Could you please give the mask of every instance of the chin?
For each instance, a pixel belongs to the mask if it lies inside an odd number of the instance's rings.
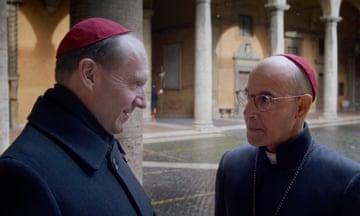
[[[257,138],[259,137],[247,135],[247,139],[248,141],[251,145],[258,146],[257,144],[262,142]]]
[[[247,140],[248,138],[248,143],[253,146],[258,147],[265,146],[266,144],[266,143],[258,139],[253,139],[248,137]]]
[[[249,144],[256,147],[260,147],[263,146],[263,145],[256,142],[253,142],[249,141]]]
[[[114,129],[114,134],[118,134],[122,132],[123,132],[123,127],[122,126]]]
[[[112,125],[114,126],[109,128],[108,127],[107,132],[113,135],[115,135],[122,132],[123,131],[123,127],[122,125],[118,126],[116,125]]]
[[[125,118],[126,119],[122,118],[118,118],[114,123],[113,121],[112,129],[115,134],[117,134],[123,132],[125,123],[126,123],[127,119]]]

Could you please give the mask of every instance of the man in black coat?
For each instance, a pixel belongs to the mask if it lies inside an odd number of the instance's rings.
[[[244,114],[249,145],[236,148],[225,153],[220,162],[216,178],[215,215],[220,216],[267,216],[271,215],[292,216],[360,216],[360,164],[320,144],[313,140],[305,118],[316,95],[317,89],[316,75],[310,65],[301,57],[290,54],[271,56],[260,62],[250,74],[247,86],[244,91],[238,91],[237,96],[240,103],[244,105]]]
[[[99,18],[91,18],[82,21],[72,27],[62,40],[57,51],[57,59],[55,72],[56,84],[37,100],[28,118],[28,122],[21,134],[0,158],[0,215],[34,215],[38,216],[75,215],[97,216],[126,215],[154,215],[150,200],[128,166],[121,146],[113,135],[122,131],[124,124],[134,108],[146,108],[146,98],[145,85],[149,75],[144,45],[124,27],[110,20]]]

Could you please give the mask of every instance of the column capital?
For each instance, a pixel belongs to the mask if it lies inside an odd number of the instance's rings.
[[[334,22],[336,23],[341,21],[342,19],[342,17],[338,16],[322,16],[321,18],[320,16],[320,20],[324,22]]]
[[[283,11],[288,10],[290,9],[290,5],[289,5],[285,3],[278,3],[274,2],[272,3],[268,3],[264,5],[266,9],[270,10],[271,11]]]

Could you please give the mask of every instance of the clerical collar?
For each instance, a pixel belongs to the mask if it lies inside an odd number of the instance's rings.
[[[260,147],[261,154],[259,156],[269,163],[271,164],[275,161],[277,165],[285,169],[297,168],[305,154],[308,147],[312,143],[312,139],[310,131],[306,122],[302,131],[298,136],[293,139],[279,145],[275,154],[269,157],[269,155],[265,146]],[[275,157],[275,160],[271,159],[273,157]]]
[[[272,153],[266,150],[265,153],[269,160],[271,165],[276,165],[277,163],[276,153]]]

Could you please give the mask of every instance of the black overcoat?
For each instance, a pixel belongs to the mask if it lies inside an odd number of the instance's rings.
[[[153,215],[153,210],[150,201],[139,183],[129,168],[120,145],[113,136],[106,133],[82,103],[69,91],[59,85],[55,85],[55,89],[50,89],[41,97],[37,101],[29,117],[29,121],[23,131],[17,139],[1,157],[0,162],[0,215],[34,215],[41,216],[74,215],[79,216],[83,215],[106,216],[121,215],[125,216],[138,215]]]

